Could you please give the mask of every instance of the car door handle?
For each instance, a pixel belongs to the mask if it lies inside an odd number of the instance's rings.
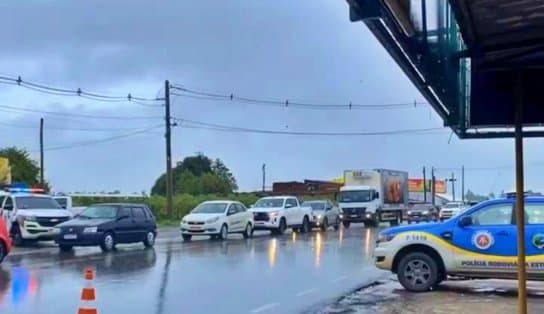
[[[502,231],[497,232],[497,235],[500,236],[508,236],[511,234],[507,231],[504,230]]]

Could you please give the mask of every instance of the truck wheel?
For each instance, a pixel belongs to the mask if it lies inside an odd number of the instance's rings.
[[[325,217],[321,226],[321,230],[324,231],[326,231],[328,229],[329,225],[328,226],[328,221],[327,217]]]
[[[342,222],[344,227],[344,228],[348,229],[350,226],[350,222],[348,221],[344,221]]]
[[[413,292],[424,292],[433,288],[438,282],[438,267],[436,262],[427,254],[420,252],[416,252],[404,256],[399,263],[397,270],[398,279],[402,286],[406,289]]]
[[[12,242],[14,246],[21,246],[24,244],[24,240],[21,233],[20,229],[18,225],[14,225],[12,228],[11,234]]]

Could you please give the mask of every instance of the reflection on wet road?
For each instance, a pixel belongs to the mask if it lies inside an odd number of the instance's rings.
[[[154,249],[144,249],[139,245],[120,247],[118,251],[105,254],[94,248],[81,248],[67,254],[60,254],[55,247],[20,249],[7,259],[0,269],[0,312],[4,314],[21,313],[75,313],[79,305],[79,296],[84,283],[82,275],[85,267],[90,266],[97,270],[94,285],[97,291],[97,307],[101,313],[297,313],[334,299],[359,286],[382,278],[388,274],[374,269],[371,256],[377,230],[355,226],[350,229],[306,234],[288,234],[278,237],[261,234],[248,240],[233,236],[226,242],[204,240],[182,243],[175,232],[159,241]]]

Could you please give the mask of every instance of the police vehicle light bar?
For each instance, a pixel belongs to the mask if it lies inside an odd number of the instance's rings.
[[[13,184],[11,185],[7,185],[3,187],[5,192],[14,193],[26,193],[41,194],[45,194],[45,190],[42,188],[35,187],[31,187],[25,184]]]

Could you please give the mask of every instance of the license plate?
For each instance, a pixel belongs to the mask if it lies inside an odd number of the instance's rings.
[[[194,230],[198,230],[201,228],[198,226],[191,226],[190,229]]]
[[[263,222],[255,221],[255,224],[262,225],[265,223]]]
[[[358,215],[350,215],[350,217],[354,218],[358,217]]]
[[[73,240],[77,239],[77,235],[75,234],[66,234],[65,236],[64,234],[64,239],[69,240]]]

